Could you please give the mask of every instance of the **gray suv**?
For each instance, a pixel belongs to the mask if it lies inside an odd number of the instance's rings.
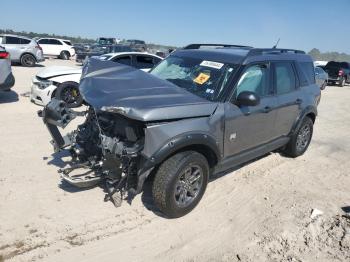
[[[44,61],[44,58],[42,49],[35,40],[21,36],[4,34],[5,35],[0,35],[0,45],[6,48],[6,49],[11,55],[11,61],[16,63],[20,63],[22,65],[28,67],[33,67],[36,63]]]
[[[10,89],[14,84],[15,83],[15,79],[12,73],[11,67],[10,54],[7,52],[6,51],[4,47],[0,46],[0,91],[9,91]]]
[[[54,99],[39,113],[51,134],[55,151],[68,149],[72,157],[69,167],[60,170],[63,180],[79,187],[89,187],[103,181],[108,192],[104,200],[110,200],[118,207],[127,192],[129,197],[141,192],[146,178],[153,178],[152,194],[156,205],[167,217],[180,217],[191,211],[198,203],[204,194],[210,175],[222,172],[275,150],[279,150],[289,157],[301,156],[310,145],[320,97],[320,88],[316,85],[313,60],[302,51],[285,49],[266,49],[229,45],[212,45],[210,49],[194,44],[174,52],[148,73],[124,65],[90,59],[84,66],[79,89],[88,106],[87,112],[76,112],[66,107],[65,103]],[[74,131],[62,138],[58,127],[64,128],[76,116],[85,116],[86,120]]]

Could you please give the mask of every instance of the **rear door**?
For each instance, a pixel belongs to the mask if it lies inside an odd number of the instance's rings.
[[[297,75],[297,70],[296,66],[293,62],[289,61],[283,61],[279,62],[273,62],[274,87],[274,91],[276,95],[277,99],[277,112],[274,131],[276,137],[279,137],[288,135],[301,111],[302,93]],[[312,72],[314,70],[312,63],[310,63]]]
[[[50,45],[49,50],[50,54],[55,56],[59,56],[61,52],[63,49],[63,45],[59,40],[55,39],[50,39],[49,42],[49,47]]]
[[[274,139],[273,129],[276,116],[276,99],[273,95],[273,88],[271,80],[270,63],[259,63],[249,65],[245,68],[237,84],[234,96],[231,102],[225,103],[225,121],[224,150],[225,158],[253,148],[260,145],[268,142]],[[256,93],[260,98],[260,103],[256,106],[237,106],[235,103],[235,99],[242,91],[251,91]]]

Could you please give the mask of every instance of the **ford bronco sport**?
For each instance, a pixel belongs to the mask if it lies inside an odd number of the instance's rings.
[[[64,102],[54,99],[39,113],[51,134],[55,150],[69,150],[73,158],[69,166],[60,170],[63,180],[79,187],[90,187],[104,181],[107,192],[105,199],[119,206],[126,193],[129,197],[141,192],[146,178],[153,176],[152,194],[155,204],[166,216],[174,218],[187,214],[198,204],[204,193],[211,174],[224,171],[274,150],[281,149],[287,156],[294,157],[302,155],[310,144],[321,91],[315,83],[313,62],[310,56],[301,51],[285,49],[263,49],[240,46],[224,45],[208,49],[204,45],[194,44],[174,52],[159,64],[149,73],[124,65],[91,59],[84,66],[80,86],[80,92],[87,104],[87,111],[77,112],[67,108]],[[73,118],[84,115],[86,119],[76,130],[62,137],[57,127],[64,128]]]

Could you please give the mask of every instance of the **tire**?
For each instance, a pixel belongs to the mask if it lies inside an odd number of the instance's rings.
[[[284,152],[286,155],[294,158],[304,154],[308,147],[311,141],[313,132],[313,122],[311,118],[309,117],[305,117],[295,133],[291,136],[291,138],[289,142],[284,150]]]
[[[69,60],[70,56],[69,52],[67,51],[62,51],[60,54],[60,58],[63,60]]]
[[[30,54],[24,54],[23,56],[22,54],[20,61],[21,65],[27,67],[31,67],[35,66],[36,62],[36,60],[34,56]]]
[[[346,79],[343,77],[339,82],[339,86],[342,87],[345,85]]]
[[[201,199],[206,189],[209,176],[209,167],[207,159],[201,154],[195,151],[186,151],[175,154],[161,164],[154,178],[152,189],[152,193],[155,204],[163,214],[170,218],[177,218],[185,215],[195,208]],[[184,171],[189,171],[188,173]]]
[[[325,89],[327,85],[327,81],[323,81],[325,82],[321,85],[320,89],[322,90],[326,90]]]
[[[72,108],[81,106],[83,102],[83,98],[81,96],[79,92],[79,84],[75,82],[70,81],[62,83],[57,87],[57,88],[53,96],[59,100],[63,100],[67,105],[67,107]]]

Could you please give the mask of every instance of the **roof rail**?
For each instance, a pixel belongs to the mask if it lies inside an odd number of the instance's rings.
[[[215,48],[220,47],[228,47],[245,48],[253,48],[249,46],[240,45],[224,44],[190,44],[182,48],[185,49],[200,49],[202,47],[211,47]]]
[[[301,50],[289,49],[270,48],[269,48],[253,48],[255,49],[251,49],[247,55],[248,56],[260,55],[265,54],[284,54],[288,53],[301,54],[305,54],[305,52]]]

